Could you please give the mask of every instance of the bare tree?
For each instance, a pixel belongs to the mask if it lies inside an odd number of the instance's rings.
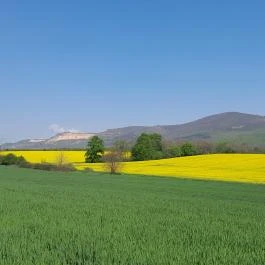
[[[56,159],[56,164],[58,168],[59,168],[63,167],[66,163],[66,159],[65,154],[63,151],[60,151],[57,156]]]
[[[122,157],[120,152],[116,150],[111,150],[111,151],[105,154],[103,158],[103,162],[104,160],[106,170],[112,174],[114,174],[118,173],[121,169],[122,165],[121,160],[122,162]]]
[[[113,150],[118,153],[119,153],[121,160],[122,161],[124,160],[128,160],[129,157],[128,156],[130,147],[129,146],[128,142],[127,142],[124,140],[118,140],[114,143],[113,148]]]
[[[214,152],[214,144],[210,142],[204,141],[196,141],[194,144],[197,149],[198,153],[201,154],[209,154]]]

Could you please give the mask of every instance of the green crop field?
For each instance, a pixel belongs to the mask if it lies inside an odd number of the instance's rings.
[[[113,175],[80,172],[68,173],[49,172],[8,167],[0,167],[0,264],[7,265],[62,265],[66,264],[77,265],[85,264],[106,265],[157,265],[169,265],[173,264],[188,265],[198,264],[239,265],[265,265],[265,185],[246,184],[151,177],[143,176]]]

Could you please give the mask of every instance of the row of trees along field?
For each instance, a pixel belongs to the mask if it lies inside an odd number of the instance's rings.
[[[108,162],[113,160],[118,161],[126,161],[130,160],[137,161],[152,160],[177,157],[198,155],[203,154],[226,153],[263,153],[265,152],[264,148],[251,147],[244,144],[238,145],[226,142],[213,143],[204,141],[193,142],[171,141],[164,140],[160,134],[154,133],[142,133],[137,139],[135,143],[132,145],[123,140],[116,141],[111,148],[105,148],[104,142],[100,137],[96,136],[93,137],[89,140],[85,157],[87,163]],[[130,152],[131,156],[127,156]]]

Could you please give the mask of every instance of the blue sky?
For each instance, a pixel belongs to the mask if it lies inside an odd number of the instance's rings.
[[[66,1],[20,1],[2,1],[0,12],[0,87],[1,91],[0,142],[32,137],[47,137],[58,131],[73,129],[81,131],[96,132],[111,128],[135,125],[175,124],[189,121],[211,114],[228,111],[238,111],[265,115],[264,101],[265,95],[265,2],[256,0],[250,1],[225,0],[221,1],[207,0],[195,1],[143,1]]]

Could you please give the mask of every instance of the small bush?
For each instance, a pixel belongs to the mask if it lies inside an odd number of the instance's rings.
[[[30,163],[22,156],[15,156],[15,155],[11,153],[3,156],[0,156],[0,165],[4,165],[7,166],[11,165],[15,165],[22,168],[27,168],[43,170],[52,171],[63,171],[65,172],[70,171],[74,171],[76,170],[73,166],[72,164],[63,164],[61,163],[57,164],[53,164],[45,162],[37,163]]]
[[[87,167],[83,169],[83,171],[88,172],[93,172],[95,171],[91,168]]]
[[[17,157],[15,155],[11,154],[6,154],[8,155],[3,156],[1,160],[1,164],[4,165],[15,165],[17,161]]]
[[[28,163],[27,162],[26,159],[22,156],[20,156],[18,157],[11,153],[0,157],[0,165],[6,165],[4,166],[15,165],[19,165],[17,166],[24,164]]]
[[[30,163],[28,162],[27,161],[23,156],[18,156],[20,157],[17,157],[16,165],[21,166],[28,164]]]
[[[164,151],[165,157],[165,158],[169,158],[180,157],[181,155],[181,150],[179,146],[172,146],[170,147]]]
[[[70,164],[66,164],[59,166],[54,164],[48,163],[38,163],[30,164],[32,163],[28,163],[21,165],[21,167],[28,168],[36,169],[40,170],[53,171],[62,171],[66,172],[71,171],[75,171],[75,168]]]
[[[196,154],[196,150],[194,146],[193,147],[192,143],[186,142],[188,143],[184,143],[180,148],[181,152],[181,156],[192,156]]]

